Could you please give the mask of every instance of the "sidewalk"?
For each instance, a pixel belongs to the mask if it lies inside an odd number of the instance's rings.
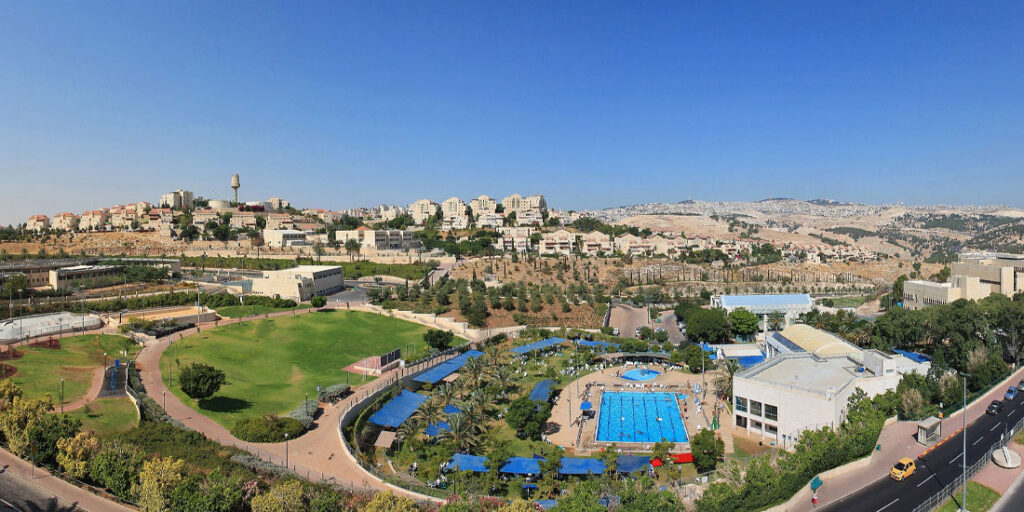
[[[882,451],[873,453],[870,465],[843,475],[829,479],[817,491],[819,502],[818,508],[834,503],[847,496],[882,478],[887,478],[889,470],[895,461],[903,457],[915,459],[928,448],[916,441],[917,421],[899,421],[883,430],[878,442]],[[1002,398],[1008,385],[1015,385],[1024,375],[1024,366],[1013,372],[1007,379],[993,386],[991,390],[968,405],[966,421],[969,429],[971,422],[984,415],[990,401]],[[961,429],[963,422],[961,410],[942,420],[941,430],[943,439]],[[809,511],[814,509],[810,502],[792,509]]]
[[[35,487],[44,493],[55,497],[62,503],[69,506],[73,505],[89,512],[104,512],[108,511],[121,512],[128,512],[136,510],[129,507],[101,497],[52,475],[44,469],[38,467],[34,469],[34,478],[32,465],[7,451],[0,448],[0,465],[6,474],[11,475],[26,483]]]

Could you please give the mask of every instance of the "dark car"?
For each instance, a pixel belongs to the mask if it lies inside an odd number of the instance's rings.
[[[1010,387],[1009,387],[1005,395],[1005,399],[1008,400],[1015,400],[1017,396],[1019,391],[1017,387],[1012,386]]]
[[[1024,388],[1024,379],[1020,380],[1017,387],[1019,389]]]
[[[995,415],[1002,411],[1003,405],[1002,401],[995,400],[991,402],[991,403],[986,410],[987,414]]]

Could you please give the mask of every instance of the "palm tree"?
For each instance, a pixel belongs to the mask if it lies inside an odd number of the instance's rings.
[[[783,313],[778,311],[774,311],[769,313],[767,317],[768,324],[770,329],[775,331],[779,331],[785,320],[785,317]]]
[[[493,373],[496,383],[501,391],[503,397],[509,388],[515,385],[513,381],[515,368],[509,365],[500,365],[495,367]]]
[[[742,368],[737,360],[733,359],[728,359],[719,367],[720,373],[714,379],[713,383],[718,394],[725,397],[731,397],[734,377]]]
[[[449,415],[450,419],[456,416],[464,416],[479,433],[483,433],[486,429],[486,423],[489,419],[486,410],[486,406],[479,402],[474,400],[463,405],[461,413],[456,415]]]
[[[464,364],[462,371],[468,379],[474,390],[478,388],[481,380],[487,368],[481,360],[480,358],[471,358]]]
[[[464,414],[455,414],[450,417],[448,422],[450,429],[443,431],[439,434],[439,439],[446,442],[451,442],[454,446],[456,452],[465,452],[470,450],[478,445],[480,438],[478,433],[470,418]]]
[[[484,352],[484,356],[488,364],[492,369],[499,366],[503,362],[504,356],[507,352],[496,345],[485,347]]]
[[[440,400],[433,397],[422,403],[412,417],[417,421],[421,422],[425,426],[437,423],[444,420],[444,415],[443,410],[444,406]]]
[[[397,432],[399,440],[412,439],[417,435],[424,426],[420,420],[414,415],[402,424],[399,428]]]
[[[452,404],[457,397],[458,389],[453,385],[449,383],[442,383],[436,390],[437,394],[436,395],[442,403],[442,406],[446,406]]]

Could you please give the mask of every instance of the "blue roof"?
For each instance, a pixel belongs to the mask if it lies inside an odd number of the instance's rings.
[[[782,307],[792,305],[809,306],[813,304],[812,300],[808,294],[762,294],[758,295],[725,295],[721,296],[721,306],[728,308],[744,307],[749,308]]]
[[[510,349],[511,352],[522,355],[536,350],[540,350],[561,344],[566,342],[566,339],[552,337],[525,345]]]
[[[470,471],[484,473],[489,471],[485,464],[487,459],[485,456],[475,456],[467,454],[462,454],[456,453],[446,465],[445,468],[449,470]]]
[[[893,350],[894,353],[901,355],[913,361],[918,363],[922,363],[931,361],[931,358],[925,355],[920,353],[912,352],[901,350]]]
[[[561,460],[561,466],[559,470],[559,475],[587,475],[589,474],[598,475],[603,473],[605,468],[604,462],[598,459],[590,458],[583,458],[563,457]]]
[[[580,406],[580,410],[587,411],[591,410],[592,408],[592,403],[588,401],[583,401]]]
[[[448,404],[442,411],[446,414],[455,414],[463,412],[459,409],[459,408],[452,404]]]
[[[616,461],[616,471],[620,473],[632,473],[644,469],[650,462],[650,456],[645,456],[619,455]]]
[[[500,471],[504,473],[521,474],[531,474],[533,475],[540,474],[539,460],[544,460],[542,459],[519,457],[510,457],[502,467]]]
[[[598,348],[607,347],[619,347],[619,344],[600,341],[581,340],[576,343],[581,346]]]
[[[542,509],[546,510],[551,509],[557,506],[557,500],[549,499],[544,500],[537,500],[536,502]]]
[[[552,381],[550,380],[542,380],[537,383],[532,390],[529,396],[530,399],[534,401],[545,402],[550,398]]]
[[[430,437],[436,437],[440,432],[445,431],[450,431],[451,429],[447,422],[438,422],[435,424],[431,424],[427,426],[424,433]]]
[[[740,366],[745,367],[750,367],[765,361],[765,357],[763,356],[742,356],[735,359],[739,362]]]
[[[401,393],[386,404],[379,410],[371,416],[369,421],[374,424],[385,427],[398,427],[407,420],[428,397],[423,395],[403,390]]]
[[[412,380],[416,382],[433,384],[462,368],[468,359],[481,356],[484,353],[474,350],[468,351],[425,371]]]

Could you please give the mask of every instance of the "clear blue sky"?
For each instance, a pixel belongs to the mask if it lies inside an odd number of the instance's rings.
[[[298,205],[337,208],[461,196],[545,193],[554,207],[578,209],[685,199],[748,200],[772,196],[873,202],[1009,204],[1024,208],[1024,2],[769,2],[618,3],[578,2],[73,2],[0,2],[0,223],[23,222],[29,214],[76,211],[136,200],[156,202],[162,192],[181,187],[211,198],[228,197],[230,174],[241,173],[243,199],[283,196]]]

